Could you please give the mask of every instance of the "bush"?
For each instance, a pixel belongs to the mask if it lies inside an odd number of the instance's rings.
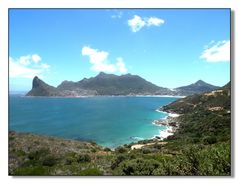
[[[40,158],[40,157],[48,155],[50,153],[49,149],[42,149],[32,152],[29,153],[28,158],[31,160],[39,160]]]
[[[160,144],[157,143],[153,145],[154,148],[160,150],[163,146],[164,145]]]
[[[95,153],[96,152],[98,151],[94,148],[90,150],[92,151],[91,152]]]
[[[151,150],[147,148],[143,148],[142,151],[143,154],[147,154],[151,153]]]
[[[229,176],[231,173],[231,167],[230,144],[229,142],[227,143],[216,144],[204,150],[202,150],[201,155],[202,155],[201,158],[203,158],[200,162],[200,168],[199,166],[200,171],[200,175],[204,175],[217,176],[225,175]]]
[[[113,162],[111,166],[111,169],[116,169],[114,168],[118,167],[119,164],[126,159],[127,159],[126,155],[122,155],[122,153],[120,156],[119,154]]]
[[[138,159],[131,160],[129,161],[125,161],[120,164],[118,169],[117,172],[118,175],[140,175],[144,176],[149,175],[153,175],[153,171],[159,167],[160,165],[160,163],[158,161],[151,159],[148,160],[140,158]]]
[[[214,136],[208,136],[203,139],[204,144],[215,144],[217,142],[217,138]]]
[[[127,149],[123,147],[118,147],[118,149],[117,147],[115,151],[119,153],[123,153],[127,152]]]
[[[43,159],[42,164],[44,166],[50,166],[50,167],[56,164],[57,163],[57,159],[55,157],[51,156],[47,156],[47,157]]]
[[[90,162],[91,161],[91,157],[87,154],[83,154],[85,155],[78,155],[77,157],[77,161],[78,163],[83,162]]]
[[[106,148],[105,146],[104,151],[108,152],[112,150],[111,149],[107,147]]]
[[[200,158],[201,160],[200,155],[199,150],[200,152],[200,147],[198,146],[191,146],[187,148],[186,149],[184,152],[185,160],[188,164],[187,167],[189,170],[189,174],[192,175],[199,175],[199,170]]]
[[[90,169],[86,169],[79,172],[79,175],[86,176],[99,176],[104,174],[98,169],[96,168],[88,168]]]
[[[18,157],[25,156],[27,154],[22,150],[19,150],[15,151],[15,152]]]
[[[9,136],[9,141],[11,141],[15,140],[15,137]]]
[[[49,175],[49,169],[47,167],[39,166],[33,166],[29,167],[24,167],[18,168],[14,171],[13,175],[20,176],[18,175],[26,176],[30,175],[35,176]]]
[[[198,138],[193,138],[192,140],[192,144],[193,142],[195,144],[200,142],[200,139]]]

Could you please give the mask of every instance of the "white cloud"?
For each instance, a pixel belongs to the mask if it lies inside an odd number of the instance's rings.
[[[90,63],[93,64],[102,63],[102,61],[106,60],[109,54],[108,53],[108,52],[103,51],[99,51],[95,49],[93,49],[89,47],[83,47],[82,51],[82,55],[85,55],[90,57]]]
[[[38,69],[32,69],[25,66],[17,62],[15,62],[10,56],[9,60],[10,76],[12,78],[22,77],[20,78],[33,78],[33,77],[42,73],[42,70]]]
[[[50,67],[51,66],[45,63],[43,63],[42,65],[41,63],[41,68],[45,69],[49,69]]]
[[[38,63],[41,61],[41,57],[39,55],[35,54],[32,55],[30,55],[22,56],[18,58],[14,59],[11,57],[9,57],[9,76],[12,78],[32,78],[35,76],[41,76],[42,78],[42,74],[48,70],[49,70],[50,67],[51,66],[45,63]]]
[[[109,63],[108,58],[109,53],[105,51],[101,51],[86,46],[82,48],[82,55],[84,56],[88,56],[90,60],[89,61],[92,65],[91,69],[94,71],[101,72],[113,73],[117,72],[122,73],[126,73],[127,71],[125,64],[122,58],[117,58],[117,62],[118,63],[114,64]]]
[[[116,65],[118,66],[118,71],[119,69],[120,73],[124,73],[122,74],[127,73],[127,70],[124,61],[123,63],[123,59],[119,57],[119,58],[116,59],[117,61]]]
[[[144,20],[142,20],[140,16],[134,15],[134,18],[133,18],[129,20],[128,19],[128,24],[130,27],[132,31],[132,32],[136,32],[140,30],[141,28],[145,26],[145,24],[146,24]]]
[[[147,19],[147,24],[145,25],[150,26],[161,26],[159,25],[164,24],[165,21],[162,19],[161,19],[154,17],[149,17],[151,18]]]
[[[29,55],[25,56],[21,56],[19,59],[19,63],[22,65],[29,65],[31,62],[31,56]]]
[[[164,24],[165,21],[162,19],[156,17],[142,18],[140,16],[136,15],[135,14],[133,18],[128,20],[128,24],[130,27],[132,32],[137,32],[145,26],[149,27],[152,26],[159,26],[163,24]]]
[[[200,58],[206,60],[208,62],[226,62],[230,61],[230,41],[228,40],[223,40],[225,41],[221,41],[215,42],[216,41],[211,41],[208,46],[204,47],[205,49],[201,55]]]
[[[34,54],[30,57],[32,57],[32,61],[36,63],[40,62],[41,61],[41,57],[37,54]]]

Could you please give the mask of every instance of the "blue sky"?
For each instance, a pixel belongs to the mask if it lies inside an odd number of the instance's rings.
[[[200,79],[212,84],[221,86],[227,83],[230,79],[230,9],[145,9],[141,10],[137,9],[11,9],[9,13],[9,72],[10,90],[15,91],[26,91],[31,89],[32,78],[37,75],[50,85],[57,86],[64,80],[78,81],[86,77],[96,76],[101,71],[120,75],[128,73],[138,75],[159,86],[173,88],[193,83]]]

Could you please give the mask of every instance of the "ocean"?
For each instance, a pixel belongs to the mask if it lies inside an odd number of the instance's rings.
[[[113,148],[128,143],[135,142],[139,140],[148,139],[160,134],[160,132],[167,128],[163,126],[157,126],[151,123],[156,119],[165,118],[167,114],[155,111],[160,107],[168,104],[179,98],[172,97],[97,97],[75,98],[62,98],[40,97],[27,97],[15,95],[10,95],[9,100],[9,130],[20,132],[29,132],[44,135],[56,136],[64,138],[89,141],[93,141],[103,146]]]

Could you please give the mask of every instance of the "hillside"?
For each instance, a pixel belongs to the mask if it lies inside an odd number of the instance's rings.
[[[231,94],[230,81],[228,84],[221,88],[206,93],[193,95],[179,100],[161,108],[163,110],[169,112],[175,112],[182,115],[177,120],[181,122],[179,130],[172,136],[168,137],[168,140],[172,140],[175,145],[177,142],[177,147],[183,147],[187,144],[198,144],[209,145],[216,144],[226,142],[230,148],[231,134]],[[227,156],[230,157],[230,155]]]
[[[230,85],[230,81],[229,83],[224,86],[224,87],[213,90],[206,93],[192,95],[182,99],[176,101],[168,105],[163,107],[162,110],[167,111],[172,111],[180,114],[189,113],[193,111],[202,110],[207,110],[212,111],[213,109],[211,108],[220,107],[224,110],[229,110],[231,106],[229,105],[231,104],[230,97],[231,90]]]
[[[47,136],[43,136],[35,135],[27,133],[23,133],[9,132],[9,175],[108,175],[108,171],[110,166],[107,159],[111,157],[111,150],[105,150],[100,146],[94,143],[71,140],[66,140]]]

